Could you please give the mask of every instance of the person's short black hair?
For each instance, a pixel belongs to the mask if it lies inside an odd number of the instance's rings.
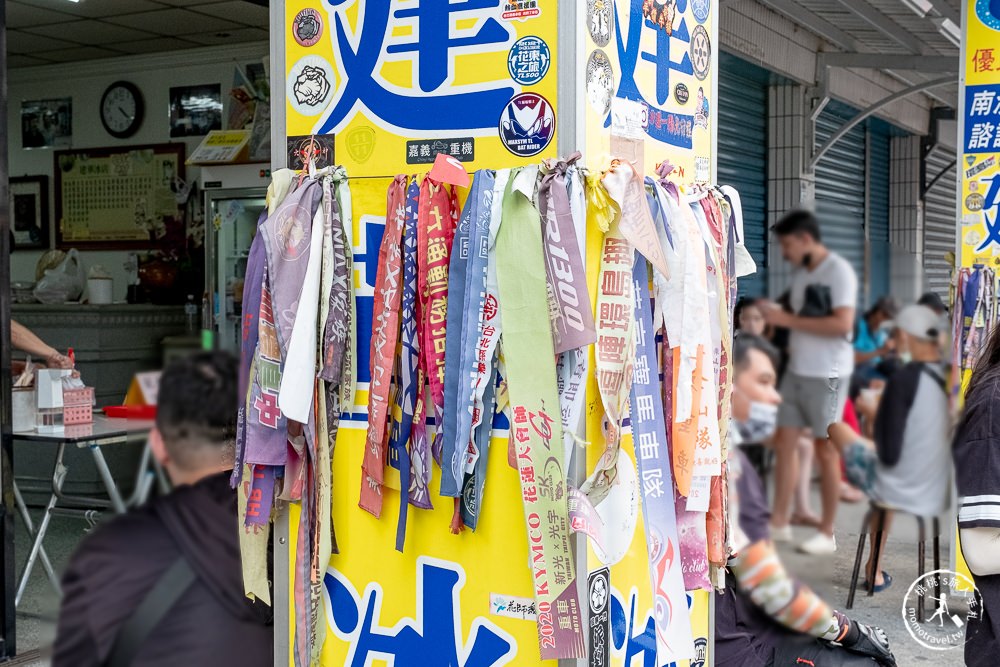
[[[180,467],[189,469],[226,462],[232,463],[235,445],[238,400],[237,359],[227,352],[215,351],[198,353],[175,360],[162,373],[158,393],[156,425],[171,458]]]
[[[750,334],[741,333],[734,338],[733,347],[733,365],[736,372],[744,370],[748,364],[751,350],[756,350],[767,356],[772,363],[776,373],[780,364],[780,355],[777,349],[766,338]]]
[[[787,213],[775,224],[771,227],[771,231],[780,237],[798,234],[802,234],[810,236],[817,241],[821,241],[821,235],[820,226],[817,218],[812,212],[802,209],[797,209]]]
[[[921,296],[917,302],[918,305],[925,306],[940,314],[947,312],[948,308],[947,307],[939,295],[935,292],[926,292]]]
[[[742,312],[748,307],[757,307],[757,301],[764,297],[754,297],[744,296],[739,298],[734,308],[733,315],[733,321],[735,329],[739,330],[740,328],[739,322]]]

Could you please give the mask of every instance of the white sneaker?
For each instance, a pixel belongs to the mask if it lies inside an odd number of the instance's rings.
[[[784,543],[791,542],[793,538],[792,530],[790,524],[785,524],[787,525],[779,527],[772,525],[770,527],[771,540],[776,543]]]
[[[825,533],[817,532],[813,537],[799,545],[797,551],[812,555],[830,555],[835,553],[837,548],[835,537],[826,535]]]

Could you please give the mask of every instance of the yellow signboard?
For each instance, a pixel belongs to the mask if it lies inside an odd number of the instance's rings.
[[[342,418],[333,459],[333,517],[340,554],[332,557],[324,582],[325,637],[321,654],[322,665],[423,665],[556,667],[540,658],[526,528],[521,510],[518,472],[506,463],[508,425],[503,415],[495,418],[481,517],[476,531],[453,535],[449,530],[454,508],[450,498],[434,497],[434,510],[410,510],[404,552],[394,551],[400,500],[398,477],[388,472],[383,516],[378,520],[357,507],[366,424],[368,353],[378,249],[385,223],[385,192],[393,174],[426,172],[437,153],[445,152],[461,160],[468,171],[531,164],[557,155],[557,134],[568,112],[587,129],[583,151],[590,167],[606,167],[613,150],[624,142],[642,146],[644,171],[665,159],[677,168],[674,177],[679,183],[710,179],[715,65],[713,19],[718,6],[709,0],[678,0],[660,13],[659,4],[630,0],[579,0],[574,33],[562,37],[588,46],[577,60],[587,68],[563,67],[560,76],[576,76],[588,99],[561,104],[557,99],[558,0],[474,0],[446,3],[392,0],[286,0],[284,62],[287,136],[334,135],[334,163],[345,165],[351,180],[359,384],[355,404]],[[607,660],[593,665],[628,666],[641,653],[653,605],[641,511],[636,506],[637,522],[624,558],[611,569],[609,596],[610,633]],[[689,595],[695,644],[703,658],[708,634],[708,594]],[[599,423],[588,424],[588,441],[599,442]],[[288,554],[295,555],[294,530],[288,536]],[[635,457],[627,436],[622,456]],[[292,507],[288,525],[298,525],[297,509]],[[590,554],[590,570],[602,565]]]
[[[607,169],[612,157],[634,160],[647,176],[655,176],[656,166],[665,161],[674,167],[670,179],[682,186],[695,182],[709,182],[713,176],[713,123],[717,122],[714,95],[718,59],[714,39],[715,3],[705,0],[680,0],[675,3],[659,3],[636,0],[592,0],[587,2],[585,145],[583,153],[591,170]],[[631,498],[626,530],[619,536],[623,543],[616,554],[602,554],[613,561],[608,568],[612,633],[608,643],[609,663],[612,667],[671,664],[656,655],[655,608],[653,597],[641,499],[637,491]],[[670,613],[690,613],[695,657],[677,662],[682,667],[708,665],[709,592],[689,591],[686,600],[669,600]],[[587,440],[591,443],[588,463],[593,467],[603,449],[601,418],[603,411],[595,380],[588,390]],[[588,271],[592,294],[596,294],[602,235],[592,230],[588,242]],[[635,470],[635,451],[631,434],[623,436],[620,455]],[[592,546],[588,550],[588,570],[592,573],[607,566]]]
[[[957,221],[958,249],[956,256],[964,268],[979,264],[1000,268],[1000,149],[1000,5],[989,0],[965,0],[962,79],[959,127],[959,160],[957,166],[960,174],[957,209],[962,213]],[[953,541],[953,557],[955,570],[971,578],[956,535]],[[969,372],[962,379],[963,385],[968,382]]]
[[[964,75],[961,109],[960,158],[958,165],[961,174],[960,205],[960,243],[962,266],[968,266],[979,263],[1000,267],[1000,159],[1000,10],[995,2],[984,0],[967,0],[963,71]]]
[[[351,176],[393,175],[400,172],[426,170],[439,151],[461,160],[468,171],[532,163],[557,154],[557,0],[479,0],[461,3],[400,2],[393,0],[290,0],[286,1],[286,91],[287,135],[335,134],[335,163],[344,165]]]
[[[712,128],[716,118],[713,82],[716,78],[717,46],[713,43],[716,5],[710,0],[684,0],[662,3],[639,0],[589,0],[587,4],[587,23],[585,69],[587,102],[585,106],[586,146],[582,149],[590,168],[606,168],[610,157],[634,157],[622,154],[622,139],[642,142],[640,166],[650,176],[659,162],[667,160],[676,168],[672,178],[679,183],[706,182],[712,178]]]

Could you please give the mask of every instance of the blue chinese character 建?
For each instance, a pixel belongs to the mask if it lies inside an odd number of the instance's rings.
[[[417,0],[404,8],[393,10],[394,0],[364,0],[359,15],[359,25],[354,35],[349,35],[344,15],[350,0],[327,0],[335,29],[334,48],[342,79],[338,98],[319,129],[319,133],[334,133],[361,106],[389,127],[414,131],[494,129],[504,106],[517,91],[507,83],[487,82],[452,89],[450,81],[454,76],[454,58],[459,53],[475,53],[493,50],[502,51],[510,45],[512,33],[487,12],[499,6],[499,0]],[[418,88],[409,94],[390,88],[377,76],[384,62],[401,58],[413,60]],[[454,36],[453,24],[470,19],[477,19],[475,27]],[[407,24],[412,25],[410,36],[394,36],[394,27]]]
[[[675,63],[671,57],[671,44],[673,39],[685,45],[690,41],[686,18],[682,16],[678,26],[669,31],[662,26],[643,15],[643,0],[628,0],[630,4],[628,30],[623,32],[621,23],[616,12],[615,16],[617,39],[617,45],[622,72],[618,95],[627,99],[643,100],[635,81],[635,72],[639,59],[652,64],[655,68],[656,96],[657,103],[662,105],[668,100],[670,93],[670,72],[673,70],[690,75],[694,72],[689,54],[684,50],[680,61]],[[654,52],[639,51],[643,28],[654,31],[656,36],[656,46]],[[687,9],[687,0],[676,0],[676,14],[681,16]]]

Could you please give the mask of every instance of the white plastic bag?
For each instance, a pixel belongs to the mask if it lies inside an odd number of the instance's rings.
[[[70,249],[62,263],[52,269],[46,270],[44,275],[38,282],[33,291],[35,298],[40,302],[46,304],[59,304],[79,299],[85,285],[85,274],[76,249]]]

